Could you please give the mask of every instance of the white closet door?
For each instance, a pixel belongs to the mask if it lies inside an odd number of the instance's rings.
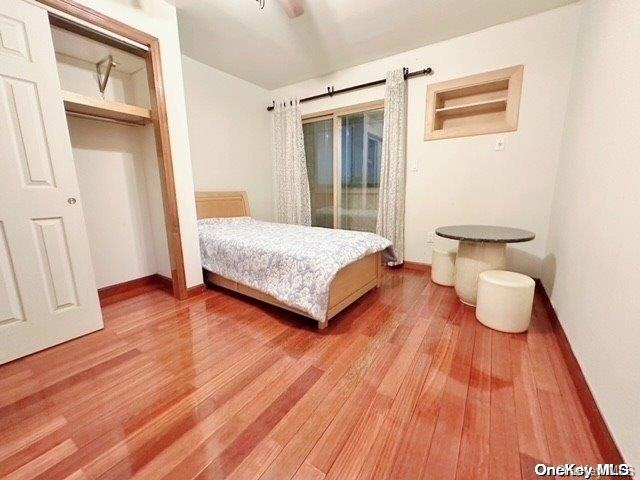
[[[20,0],[0,1],[0,364],[99,329],[103,327],[72,153],[56,66],[47,14],[44,9]]]

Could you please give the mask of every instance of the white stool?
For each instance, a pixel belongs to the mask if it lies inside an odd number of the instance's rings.
[[[486,242],[476,242],[460,241],[456,258],[455,273],[455,290],[461,302],[471,306],[475,306],[477,302],[477,290],[479,274],[484,271],[491,270],[506,270],[506,243]]]
[[[444,250],[434,249],[432,252],[431,279],[434,283],[445,286],[454,286],[455,272],[456,250],[450,250],[448,251]]]
[[[478,286],[476,312],[476,318],[487,327],[503,332],[516,333],[527,331],[530,323],[535,284],[532,278],[518,273],[500,270],[489,270],[480,273],[478,280]]]

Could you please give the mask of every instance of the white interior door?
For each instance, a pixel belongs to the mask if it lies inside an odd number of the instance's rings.
[[[44,9],[20,0],[0,1],[0,364],[99,329],[103,327],[72,153],[64,110],[47,15]]]

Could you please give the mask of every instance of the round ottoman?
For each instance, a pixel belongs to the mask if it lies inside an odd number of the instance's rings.
[[[476,318],[486,326],[499,331],[511,333],[517,333],[526,331],[530,323],[535,284],[532,278],[522,274],[501,270],[487,270],[479,274],[477,295]]]
[[[446,250],[434,249],[432,252],[431,275],[431,279],[434,283],[445,286],[453,286],[455,279],[455,272],[456,250]]]
[[[506,267],[506,243],[480,242],[474,242],[460,241],[456,258],[455,277],[455,291],[461,301],[466,304],[471,306],[475,306],[477,301],[477,290],[479,274],[484,271],[491,270],[504,270]]]

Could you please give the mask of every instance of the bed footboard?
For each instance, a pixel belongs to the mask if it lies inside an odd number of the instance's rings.
[[[325,320],[318,322],[318,326],[321,330],[328,325],[328,321],[370,290],[376,288],[380,285],[382,270],[381,253],[379,252],[364,257],[339,271],[330,286],[329,303]],[[271,296],[247,286],[208,271],[204,271],[205,283],[213,284],[248,296],[308,317],[305,312],[288,306]]]
[[[326,322],[370,290],[376,288],[380,285],[382,269],[381,261],[381,253],[379,252],[367,256],[345,267],[337,273],[330,287],[329,304],[325,322],[320,322],[319,328],[326,328]]]

